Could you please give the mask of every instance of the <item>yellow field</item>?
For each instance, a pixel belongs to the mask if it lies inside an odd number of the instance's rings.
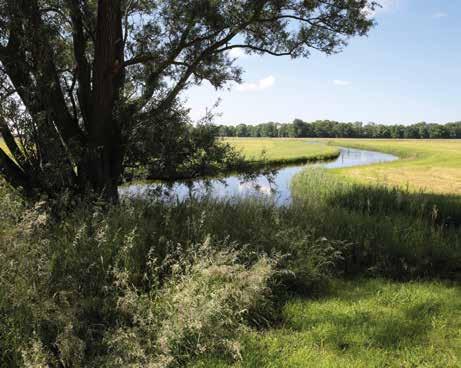
[[[339,172],[363,182],[383,183],[387,184],[407,187],[411,189],[440,193],[461,194],[461,140],[396,140],[388,139],[384,140],[372,139],[336,139],[327,141],[332,145],[373,150],[394,154],[400,157],[400,160],[382,164],[336,170]]]
[[[461,140],[407,140],[385,139],[294,139],[248,138],[230,138],[225,140],[232,144],[245,155],[248,160],[253,161],[261,160],[263,151],[267,160],[281,163],[295,161],[300,158],[311,159],[321,159],[336,153],[334,146],[341,146],[379,151],[397,155],[401,159],[394,162],[334,170],[340,174],[345,175],[361,182],[388,184],[405,187],[414,190],[420,190],[441,193],[461,194]],[[319,144],[311,144],[314,140]]]
[[[259,161],[264,159],[270,162],[279,163],[284,163],[324,159],[329,158],[336,157],[340,151],[337,148],[329,146],[325,143],[317,143],[310,139],[301,139],[247,138],[227,138],[225,141],[231,144],[243,153],[243,154],[248,161]]]

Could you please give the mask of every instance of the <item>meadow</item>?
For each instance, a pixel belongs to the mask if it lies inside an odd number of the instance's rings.
[[[373,183],[386,184],[403,188],[407,187],[417,191],[424,191],[429,192],[461,195],[461,140],[403,140],[381,139],[335,139],[333,140],[321,140],[328,144],[379,151],[397,155],[401,160],[385,164],[362,167],[349,168],[340,172],[363,183]]]
[[[312,140],[284,138],[279,139],[263,138],[226,138],[224,141],[230,144],[243,154],[246,160],[250,162],[258,162],[263,161],[268,164],[291,164],[322,160],[326,160],[335,158],[340,154],[337,148],[323,144],[313,144]]]
[[[345,178],[351,168],[337,171],[309,167],[292,181],[293,202],[285,207],[259,198],[195,199],[165,203],[153,197],[150,201],[125,199],[119,206],[105,208],[100,205],[81,204],[71,212],[52,216],[43,201],[31,208],[7,188],[0,188],[0,264],[0,366],[38,366],[56,358],[56,365],[75,367],[86,366],[119,367],[125,366],[192,367],[459,367],[461,363],[461,210],[457,195],[431,193],[406,187]],[[292,144],[300,147],[298,155],[305,155],[303,149],[320,152],[333,147],[289,140],[279,142],[278,159],[283,159],[282,151]],[[417,154],[405,156],[406,149],[399,154],[409,166],[420,158]],[[259,151],[252,141],[252,153]]]
[[[297,138],[276,139],[266,138],[229,138],[225,140],[242,152],[248,160],[260,160],[264,158],[282,161],[287,160],[302,161],[304,157],[308,157],[321,159],[336,152],[338,146],[378,151],[393,154],[401,158],[394,162],[382,164],[336,170],[336,172],[362,183],[386,184],[403,188],[410,188],[416,191],[451,194],[461,194],[461,141],[444,139],[428,140],[417,139],[409,140],[383,139],[339,139]]]
[[[327,171],[315,169],[307,169],[295,178],[291,186],[296,202],[290,207],[293,212],[298,205],[305,209],[296,211],[300,223],[332,239],[346,239],[353,248],[342,252],[346,256],[342,271],[347,280],[334,279],[315,297],[290,299],[283,307],[281,324],[275,329],[264,331],[251,331],[244,336],[242,360],[233,364],[216,356],[194,363],[194,367],[459,367],[461,363],[461,290],[459,283],[461,272],[461,242],[459,230],[461,223],[461,207],[459,202],[461,162],[461,142],[452,140],[432,141],[358,140],[339,139],[335,140],[320,140],[322,144],[381,151],[398,155],[401,160],[383,164]],[[250,146],[241,140],[239,146],[246,152],[257,153],[257,142],[252,141]],[[347,279],[360,274],[367,275],[365,279]],[[278,142],[286,148],[291,142]],[[433,281],[442,279],[459,281]]]

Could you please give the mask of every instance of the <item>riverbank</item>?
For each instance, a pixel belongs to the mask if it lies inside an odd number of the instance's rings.
[[[357,167],[339,170],[338,173],[362,183],[385,184],[402,188],[409,188],[415,191],[422,191],[442,194],[461,195],[461,140],[403,140],[381,139],[324,139],[319,142],[336,146],[340,146],[379,151],[396,155],[400,160],[390,163],[365,167]]]

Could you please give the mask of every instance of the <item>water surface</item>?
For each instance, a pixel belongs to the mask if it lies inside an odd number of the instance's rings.
[[[216,198],[233,197],[264,196],[275,200],[280,204],[290,203],[291,197],[290,183],[294,176],[309,166],[323,167],[328,169],[360,166],[393,161],[399,159],[395,155],[366,150],[347,148],[340,148],[340,155],[334,160],[327,162],[311,163],[283,168],[278,171],[271,182],[264,176],[257,177],[254,181],[248,182],[243,181],[238,175],[232,175],[219,180],[215,179],[207,181],[201,180],[196,180],[190,183],[178,182],[172,185],[170,189],[166,190],[165,185],[157,183],[150,183],[134,184],[120,188],[121,196],[146,197],[153,193],[157,193],[160,191],[165,199],[176,200],[181,201],[193,195],[197,197],[209,195]]]

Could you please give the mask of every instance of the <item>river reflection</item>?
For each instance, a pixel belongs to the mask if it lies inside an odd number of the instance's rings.
[[[174,184],[168,190],[159,183],[145,184],[134,184],[122,187],[119,189],[121,196],[140,197],[147,197],[153,193],[161,193],[165,200],[177,200],[181,201],[193,195],[198,197],[203,196],[211,196],[216,198],[231,197],[264,196],[275,200],[280,204],[290,203],[291,195],[290,184],[293,176],[300,172],[308,166],[321,167],[332,169],[366,165],[397,160],[396,156],[384,153],[350,148],[341,148],[339,156],[334,161],[286,167],[279,170],[270,183],[266,177],[261,176],[250,182],[243,182],[239,176],[233,175],[220,180],[197,180],[191,183],[187,184],[180,182]]]

